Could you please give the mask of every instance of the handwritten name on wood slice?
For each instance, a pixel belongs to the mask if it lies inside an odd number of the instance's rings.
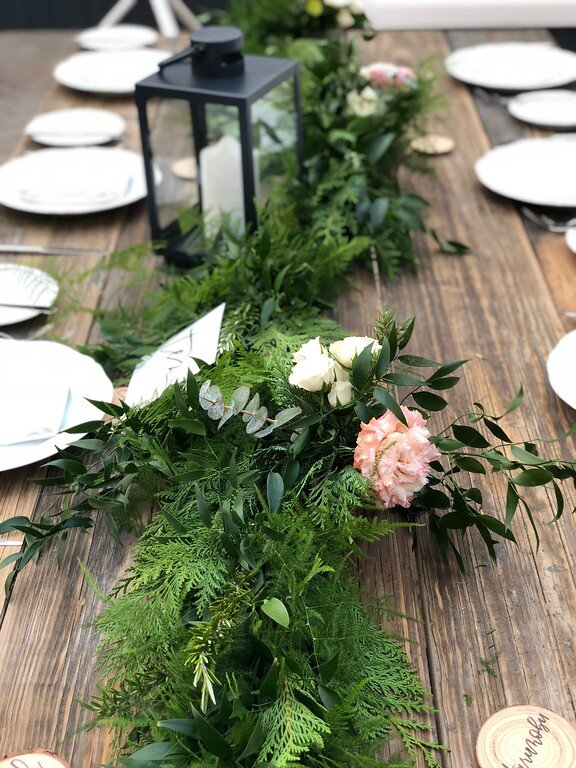
[[[546,709],[529,705],[506,708],[492,715],[482,728],[477,738],[476,753],[480,768],[576,768],[576,731],[565,719]]]
[[[70,768],[69,764],[57,755],[45,750],[38,749],[29,751],[11,754],[0,758],[0,768]]]

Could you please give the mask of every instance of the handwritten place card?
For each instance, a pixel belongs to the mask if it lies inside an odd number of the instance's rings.
[[[30,751],[17,753],[0,758],[0,768],[70,768],[69,764],[57,755],[48,751],[38,749]]]
[[[159,396],[167,387],[176,382],[185,380],[188,372],[197,373],[199,369],[193,358],[199,359],[209,364],[215,363],[218,352],[219,339],[225,304],[222,304],[168,340],[152,354],[142,359],[131,377],[126,394],[125,402],[131,407],[151,402]]]
[[[576,764],[576,730],[562,717],[544,708],[528,705],[508,707],[492,715],[482,728],[477,739],[476,752],[480,768],[574,768]]]

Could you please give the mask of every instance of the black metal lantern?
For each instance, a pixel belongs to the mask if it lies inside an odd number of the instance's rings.
[[[137,84],[136,93],[148,190],[148,202],[152,236],[169,262],[185,266],[199,262],[204,234],[214,234],[224,222],[239,233],[257,226],[257,211],[280,180],[298,173],[302,163],[302,131],[298,63],[285,59],[242,55],[243,36],[240,30],[229,27],[206,27],[192,34],[190,47],[160,64],[160,71]]]

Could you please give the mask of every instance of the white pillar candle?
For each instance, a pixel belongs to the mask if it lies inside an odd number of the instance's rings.
[[[207,235],[215,234],[220,223],[220,217],[226,214],[229,225],[235,229],[239,234],[243,233],[245,228],[244,211],[244,196],[242,166],[242,155],[240,142],[234,137],[225,135],[217,142],[200,150],[200,178],[202,193],[202,205]]]

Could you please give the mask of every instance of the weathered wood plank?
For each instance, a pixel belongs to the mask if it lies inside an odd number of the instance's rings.
[[[548,388],[544,368],[545,355],[563,331],[563,324],[544,280],[539,262],[513,206],[485,193],[474,179],[473,164],[490,146],[467,89],[446,79],[449,103],[439,129],[457,139],[455,154],[434,161],[438,179],[422,178],[412,180],[417,192],[432,201],[430,224],[446,235],[470,242],[476,255],[458,259],[437,254],[427,238],[417,238],[423,262],[420,274],[383,287],[386,302],[397,307],[401,316],[416,312],[419,322],[415,335],[415,350],[438,359],[474,358],[454,399],[455,409],[464,409],[478,396],[500,413],[521,381],[530,389],[525,409],[508,420],[512,433],[549,435],[563,431],[575,415],[559,403]],[[416,558],[419,581],[399,587],[404,562],[411,558],[408,535],[401,558],[390,546],[401,547],[402,533],[379,544],[381,562],[394,562],[395,583],[380,575],[382,592],[421,589],[418,617],[424,621],[425,649],[438,713],[439,735],[453,750],[443,761],[446,768],[473,764],[473,746],[481,723],[494,711],[505,705],[524,701],[549,706],[570,719],[574,716],[571,690],[576,674],[570,635],[574,632],[575,587],[572,564],[575,540],[574,521],[567,517],[556,527],[545,527],[554,509],[544,493],[536,493],[534,507],[541,530],[541,549],[535,553],[528,526],[517,521],[519,545],[504,547],[497,565],[491,564],[478,540],[471,539],[467,579],[440,564],[434,546],[424,534]],[[405,64],[448,53],[445,37],[438,33],[404,33],[394,36],[381,35],[364,49],[366,60],[398,60]],[[363,332],[378,310],[373,295],[365,294],[366,303],[359,317],[349,316],[347,327]],[[486,488],[488,513],[503,514],[503,487],[492,482]],[[340,303],[340,317],[346,317],[345,298]],[[565,455],[575,456],[569,445]]]

